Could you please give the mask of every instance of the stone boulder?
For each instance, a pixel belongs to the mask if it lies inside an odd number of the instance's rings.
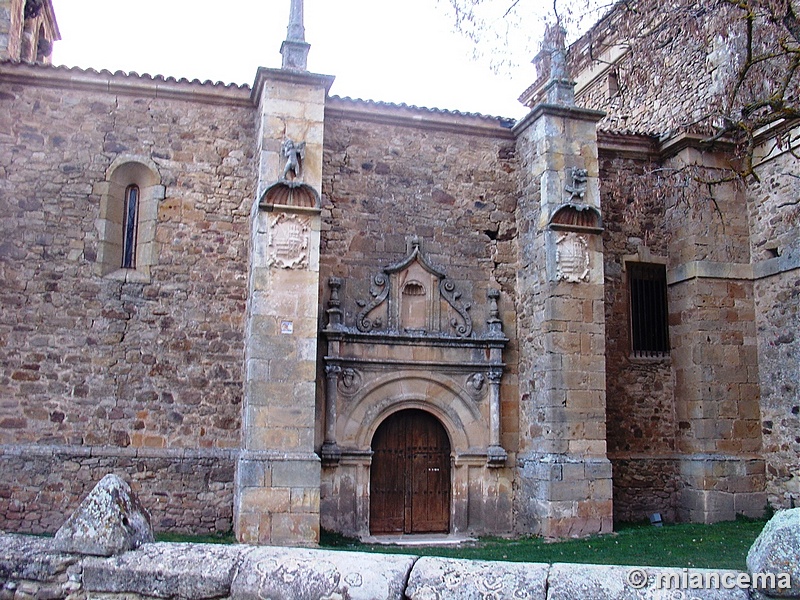
[[[764,528],[749,550],[747,557],[747,567],[751,574],[774,574],[777,584],[776,588],[759,590],[769,597],[794,598],[800,598],[800,507],[777,512]],[[790,583],[788,587],[780,585],[780,574],[788,574],[790,578]]]
[[[142,544],[154,541],[149,514],[142,506],[126,482],[116,475],[110,473],[101,480],[57,532],[55,536],[56,549],[63,552],[103,556],[109,556],[137,548]]]

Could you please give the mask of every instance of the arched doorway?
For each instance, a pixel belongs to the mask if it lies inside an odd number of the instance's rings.
[[[372,441],[373,456],[370,471],[370,530],[371,534],[450,532],[450,442],[444,427],[434,416],[422,410],[411,409],[398,412],[388,417],[377,429]]]

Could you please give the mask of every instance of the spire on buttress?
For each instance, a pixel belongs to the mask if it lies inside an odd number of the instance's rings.
[[[310,46],[305,40],[305,34],[303,20],[303,0],[291,0],[289,20],[287,31],[287,38],[282,44],[280,51],[282,55],[282,69],[305,71],[307,70],[307,58]]]

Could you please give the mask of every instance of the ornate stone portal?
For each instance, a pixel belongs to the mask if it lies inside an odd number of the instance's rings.
[[[446,431],[450,444],[451,479],[445,483],[451,488],[450,532],[500,532],[511,530],[511,470],[506,467],[507,454],[500,444],[500,386],[504,368],[502,353],[508,341],[502,331],[497,304],[499,290],[489,290],[486,325],[477,333],[470,315],[471,304],[464,299],[459,285],[447,279],[423,254],[419,238],[410,239],[408,256],[377,273],[371,280],[368,299],[356,299],[353,323],[345,323],[341,294],[343,280],[333,276],[329,281],[328,324],[324,332],[327,343],[326,359],[325,441],[322,448],[323,472],[321,507],[322,526],[345,534],[367,536],[370,532],[370,485],[373,439],[377,429],[388,417],[404,411],[422,411],[434,416]]]

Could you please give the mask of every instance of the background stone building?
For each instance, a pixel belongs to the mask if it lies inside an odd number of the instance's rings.
[[[544,74],[521,98],[532,110],[522,121],[328,96],[333,78],[306,72],[301,6],[295,4],[280,69],[259,69],[252,88],[49,66],[47,56],[58,31],[50,2],[0,2],[0,450],[0,528],[23,532],[53,532],[95,482],[110,470],[127,477],[153,515],[156,529],[198,532],[235,530],[240,541],[314,544],[322,527],[352,535],[400,532],[583,534],[611,531],[613,520],[636,520],[658,510],[667,518],[708,522],[790,505],[800,494],[800,402],[797,160],[787,147],[773,148],[774,131],[759,139],[759,183],[719,185],[714,192],[718,213],[702,197],[677,197],[659,174],[689,164],[722,165],[732,146],[705,146],[695,133],[677,128],[675,99],[697,103],[721,71],[709,57],[687,57],[686,64],[664,63],[663,84],[625,103],[612,93],[627,56],[590,60],[585,37],[569,50],[574,79],[540,62]]]

